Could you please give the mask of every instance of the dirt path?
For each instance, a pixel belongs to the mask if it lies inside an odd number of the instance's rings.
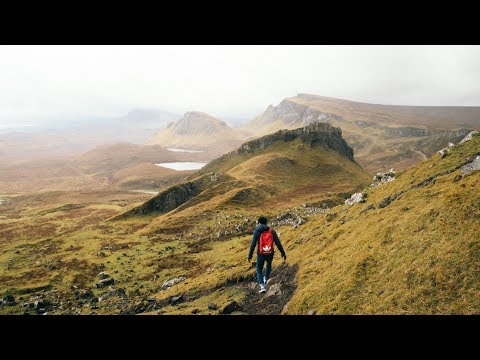
[[[276,266],[274,262],[271,277],[267,283],[267,293],[259,293],[259,285],[255,276],[253,276],[246,281],[242,282],[237,285],[243,287],[247,295],[245,303],[240,304],[243,308],[242,312],[249,315],[279,315],[284,307],[291,298],[296,288],[295,277],[297,271],[297,267],[291,267],[283,263]]]

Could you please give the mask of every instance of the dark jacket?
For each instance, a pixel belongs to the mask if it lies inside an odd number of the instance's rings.
[[[248,259],[252,258],[253,253],[255,249],[256,246],[257,248],[257,255],[259,252],[259,247],[257,246],[260,238],[261,233],[268,230],[269,228],[268,226],[261,224],[260,224],[255,227],[253,234],[251,245],[249,250]],[[278,248],[282,255],[283,256],[285,257],[286,255],[279,238],[275,230],[272,230],[272,233],[275,244]]]

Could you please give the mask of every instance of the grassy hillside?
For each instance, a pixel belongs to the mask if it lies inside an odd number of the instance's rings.
[[[471,130],[480,129],[480,107],[453,107],[397,106],[362,103],[308,94],[299,94],[295,97],[286,98],[277,106],[270,106],[261,114],[243,127],[244,131],[250,131],[252,135],[267,134],[280,129],[292,129],[307,125],[315,121],[328,122],[342,129],[344,138],[355,151],[357,162],[372,175],[380,171],[387,171],[392,167],[398,170],[403,170],[421,161],[447,146],[449,142],[457,143]]]
[[[480,240],[478,236],[480,220],[479,171],[460,177],[460,166],[480,153],[480,136],[475,136],[472,140],[455,148],[444,158],[437,155],[399,174],[396,180],[365,191],[367,195],[365,203],[337,206],[325,199],[316,204],[303,204],[301,197],[292,196],[288,207],[263,202],[258,206],[231,201],[243,187],[248,189],[250,173],[241,167],[244,162],[231,161],[221,182],[198,195],[205,199],[169,212],[112,219],[117,215],[144,203],[149,195],[114,192],[68,193],[46,193],[13,197],[0,195],[0,297],[14,296],[15,304],[0,305],[0,313],[97,314],[211,314],[228,313],[261,314],[372,314],[478,314]],[[273,223],[288,253],[285,264],[276,254],[269,295],[259,296],[254,271],[246,256],[256,218],[265,214]],[[300,160],[291,152],[271,157],[260,153],[262,161],[252,162],[247,168],[264,169],[273,158]],[[101,272],[107,272],[113,284],[97,287]],[[234,180],[232,173],[244,178]],[[290,163],[281,159],[279,166]],[[291,185],[286,181],[285,190]]]
[[[306,313],[311,310],[321,313],[334,314],[342,313],[409,314],[469,314],[478,313],[480,306],[478,292],[480,288],[479,269],[480,239],[478,235],[480,228],[480,171],[461,178],[459,166],[480,153],[480,137],[476,136],[473,140],[453,149],[445,159],[436,154],[430,159],[401,174],[396,180],[375,189],[367,190],[367,203],[334,208],[328,213],[312,217],[301,229],[287,230],[284,236],[289,239],[290,260],[299,265],[298,288],[288,307],[287,313]]]

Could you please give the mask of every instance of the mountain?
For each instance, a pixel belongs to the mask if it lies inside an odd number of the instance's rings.
[[[131,210],[128,214],[146,214],[154,212],[165,213],[175,209],[193,208],[188,211],[198,212],[196,208],[212,208],[237,206],[266,207],[274,205],[280,208],[305,202],[343,202],[342,194],[362,188],[369,183],[370,177],[354,160],[353,151],[342,138],[340,129],[325,123],[314,123],[306,127],[293,130],[283,130],[243,144],[237,149],[212,161],[185,182],[166,189],[143,205]]]
[[[369,104],[307,94],[299,94],[295,97],[286,98],[277,106],[270,105],[264,112],[242,128],[245,132],[250,129],[251,134],[266,134],[283,128],[290,129],[304,126],[316,121],[325,121],[342,128],[343,134],[347,142],[355,151],[357,161],[368,171],[373,174],[379,171],[385,171],[393,167],[402,170],[422,160],[447,146],[449,142],[457,142],[472,130],[480,129],[480,107],[450,107],[402,106]]]
[[[150,138],[146,144],[151,145],[155,144],[165,146],[202,150],[212,152],[218,155],[230,150],[241,143],[241,136],[224,122],[205,113],[196,111],[192,111],[184,114],[184,116],[177,121],[169,124],[166,129],[160,131]]]

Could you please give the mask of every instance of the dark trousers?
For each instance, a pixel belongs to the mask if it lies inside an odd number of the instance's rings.
[[[268,281],[271,272],[273,256],[275,254],[265,255],[257,254],[256,269],[257,276],[259,284],[264,284],[263,275],[263,269],[265,261],[267,263],[265,272],[265,276]]]

